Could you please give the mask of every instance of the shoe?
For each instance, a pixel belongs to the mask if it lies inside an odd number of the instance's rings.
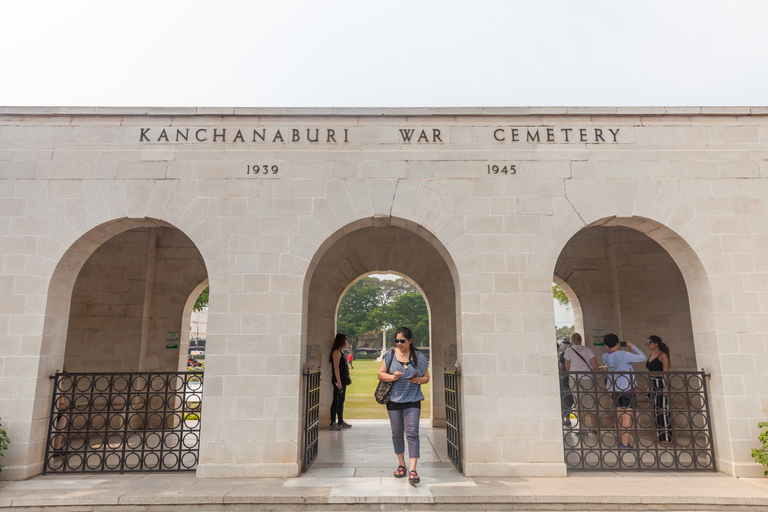
[[[620,444],[619,447],[620,450],[636,451],[636,449],[631,445],[626,445]]]
[[[413,485],[417,484],[421,481],[420,480],[419,476],[415,470],[411,470],[408,478],[409,484]]]
[[[330,425],[329,430],[335,431],[339,431],[341,428],[336,422],[332,422]]]
[[[392,475],[396,478],[402,478],[406,476],[406,467],[402,466],[398,466],[397,470]]]
[[[351,428],[352,426],[352,425],[347,423],[343,421],[342,421],[338,423],[338,426],[341,428]]]

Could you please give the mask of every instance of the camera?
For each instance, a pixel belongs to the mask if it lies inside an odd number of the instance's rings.
[[[627,346],[627,342],[625,341],[620,341],[619,345],[621,346],[619,347],[625,347]]]

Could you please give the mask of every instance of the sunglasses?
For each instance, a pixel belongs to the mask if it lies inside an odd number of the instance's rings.
[[[646,340],[646,344],[647,346],[649,345],[655,343],[655,342],[648,340],[647,342]]]
[[[401,339],[395,338],[395,340],[394,341],[399,344],[400,343],[405,343],[408,341],[405,339]]]

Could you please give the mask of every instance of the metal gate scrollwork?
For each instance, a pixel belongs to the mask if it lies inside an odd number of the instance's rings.
[[[459,404],[460,400],[459,385],[459,372],[446,370],[444,374],[445,403],[446,409],[446,425],[448,456],[450,460],[459,472],[463,473],[462,468],[460,421],[460,415]]]
[[[563,415],[563,443],[566,466],[570,469],[601,470],[701,470],[716,471],[716,466],[707,388],[707,375],[702,371],[697,372],[675,371],[654,373],[634,372],[574,372],[562,371],[561,376],[561,403]]]
[[[319,368],[315,370],[308,370],[305,374],[307,379],[306,396],[305,426],[304,445],[304,456],[302,472],[306,472],[316,459],[318,455],[319,416],[320,404],[320,376],[321,372]]]
[[[195,469],[199,460],[200,420],[202,410],[203,372],[153,372],[149,373],[58,373],[52,377],[54,383],[43,473],[190,471]]]

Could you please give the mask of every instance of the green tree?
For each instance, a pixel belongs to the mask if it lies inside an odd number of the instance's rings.
[[[381,292],[381,300],[380,304],[384,305],[388,304],[398,296],[407,293],[419,293],[417,288],[405,279],[403,277],[395,280],[379,280]]]
[[[553,284],[552,287],[553,297],[559,304],[567,309],[570,309],[570,305],[569,300],[567,296],[563,290],[557,285]]]
[[[8,447],[10,443],[9,437],[4,429],[2,429],[2,425],[0,423],[0,457],[4,457],[3,453]],[[1,473],[4,466],[0,465],[0,471]]]
[[[347,290],[339,305],[337,320],[338,331],[346,334],[350,343],[350,350],[355,351],[361,338],[367,333],[381,331],[381,314],[377,311],[380,307],[380,282],[377,278],[366,277],[358,281]]]
[[[427,306],[425,301],[421,294],[417,292],[399,294],[388,304],[384,307],[386,312],[385,316],[387,323],[394,328],[398,328],[404,326],[410,328],[413,333],[415,345],[419,347],[425,347],[429,346],[429,318]]]
[[[193,306],[194,311],[201,311],[208,306],[209,294],[209,287],[206,287],[201,293],[196,300],[194,307]]]
[[[556,332],[556,339],[559,340],[563,339],[564,337],[568,337],[575,332],[575,325],[568,326],[564,326],[556,327],[555,334]]]

